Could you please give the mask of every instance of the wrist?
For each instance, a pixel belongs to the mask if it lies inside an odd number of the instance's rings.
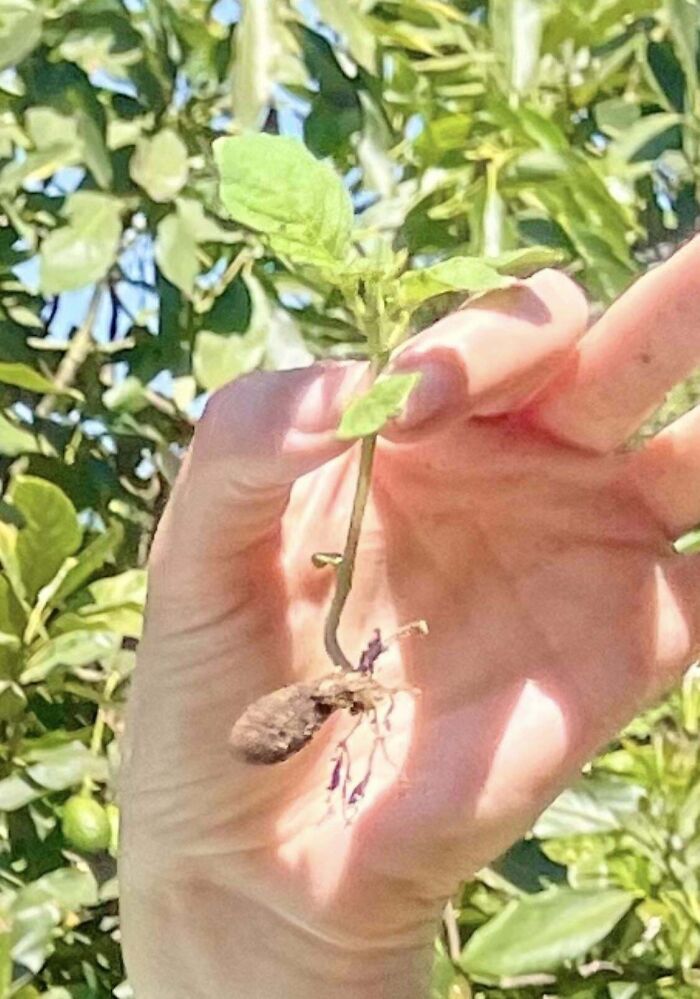
[[[424,999],[428,998],[433,956],[432,941],[421,946],[390,943],[378,940],[366,941],[350,940],[315,930],[254,903],[242,910],[240,916],[230,927],[232,941],[238,956],[230,994],[238,999],[258,999],[262,996],[283,996],[287,999],[308,999],[316,994],[341,999]]]

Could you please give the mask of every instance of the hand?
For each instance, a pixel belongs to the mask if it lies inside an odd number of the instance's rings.
[[[566,276],[546,270],[519,286],[478,300],[412,340],[393,362],[394,369],[424,372],[407,410],[379,441],[370,505],[361,540],[355,584],[340,631],[341,645],[355,660],[377,627],[386,635],[413,619],[426,618],[431,633],[396,643],[377,661],[377,679],[390,686],[413,685],[421,694],[398,693],[384,743],[366,720],[348,742],[354,777],[371,774],[363,801],[348,813],[339,791],[327,794],[335,747],[355,722],[340,713],[303,752],[282,764],[255,767],[232,759],[227,746],[231,726],[250,702],[282,685],[330,672],[321,637],[335,570],[311,566],[313,552],[342,550],[356,474],[358,448],[338,442],[333,433],[344,405],[366,376],[362,364],[319,364],[301,371],[253,374],[217,392],[206,409],[153,545],[147,623],[132,693],[124,755],[122,884],[126,964],[138,999],[299,998],[309,996],[423,997],[438,912],[459,883],[514,841],[600,745],[679,676],[699,645],[700,571],[697,558],[675,555],[671,541],[700,518],[700,411],[692,412],[637,450],[624,444],[669,388],[700,361],[700,242],[696,240],[632,287],[588,332],[584,297]]]

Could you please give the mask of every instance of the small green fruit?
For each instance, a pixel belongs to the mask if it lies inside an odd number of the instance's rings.
[[[79,794],[69,798],[63,809],[62,828],[65,838],[75,847],[85,852],[97,852],[105,849],[109,846],[111,838],[111,827],[108,814],[103,806],[88,796]]]
[[[118,851],[119,841],[120,815],[118,806],[112,803],[105,805],[105,810],[110,824],[111,834],[109,848],[110,851],[115,857]]]
[[[41,995],[34,985],[26,985],[17,993],[15,995],[14,999],[40,999]]]

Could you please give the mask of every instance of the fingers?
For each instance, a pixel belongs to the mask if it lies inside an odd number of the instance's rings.
[[[514,287],[489,294],[442,320],[410,341],[393,360],[389,371],[397,372],[421,370],[431,372],[430,380],[424,377],[414,391],[403,415],[393,423],[388,435],[393,437],[402,431],[425,426],[432,415],[460,412],[478,416],[496,415],[521,407],[560,371],[586,327],[587,307],[582,291],[561,272],[544,270]]]
[[[538,402],[532,414],[536,423],[563,440],[601,452],[611,450],[624,442],[663,399],[665,392],[689,374],[700,361],[700,239],[695,238],[665,263],[643,276],[599,320],[580,343],[576,360]]]
[[[700,653],[700,555],[675,555],[667,559],[659,571],[657,591],[657,630],[656,665],[661,683],[674,682],[678,677]]]
[[[690,411],[648,441],[641,450],[630,455],[628,461],[628,469],[631,480],[648,508],[655,514],[665,530],[669,538],[674,539],[700,522],[700,407]]]

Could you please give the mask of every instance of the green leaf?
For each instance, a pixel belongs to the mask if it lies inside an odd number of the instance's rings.
[[[124,535],[124,529],[119,521],[112,521],[106,531],[100,534],[77,555],[77,563],[68,573],[53,597],[52,604],[57,606],[83,585],[94,573],[108,562],[113,561],[116,553],[122,543]]]
[[[141,633],[146,592],[146,575],[143,570],[132,569],[115,576],[101,578],[93,582],[81,596],[83,602],[74,610],[66,612],[52,622],[51,635],[64,634],[66,640],[70,634],[111,633],[115,636],[128,636],[139,638]]]
[[[491,0],[489,11],[490,22],[496,49],[506,67],[506,77],[511,90],[521,95],[531,88],[537,76],[543,27],[543,0]]]
[[[200,270],[196,242],[182,216],[176,212],[167,216],[158,224],[155,251],[156,260],[163,275],[173,284],[182,290],[187,297],[191,297],[194,290],[195,280]]]
[[[513,279],[503,275],[492,265],[477,257],[455,257],[420,270],[408,271],[401,276],[398,283],[398,296],[401,303],[408,307],[413,307],[435,296],[450,292],[480,293],[509,286],[513,283]]]
[[[97,883],[92,872],[87,870],[80,870],[70,867],[62,867],[50,872],[31,884],[25,891],[35,891],[44,893],[66,911],[75,911],[83,907],[97,905],[99,900]]]
[[[277,47],[274,19],[274,0],[241,0],[242,13],[235,32],[235,56],[232,97],[234,117],[239,128],[244,131],[249,130],[257,131],[264,123],[274,83],[273,73]]]
[[[534,835],[542,839],[615,831],[623,827],[625,817],[636,814],[643,794],[640,787],[629,782],[601,776],[586,778],[573,787],[563,792],[542,814],[533,828]]]
[[[17,476],[10,487],[9,498],[24,518],[25,526],[17,530],[16,554],[25,590],[30,600],[34,599],[40,588],[54,577],[67,557],[74,554],[80,544],[82,533],[73,505],[63,492],[54,484],[46,480],[27,476]]]
[[[81,622],[83,630],[70,630],[42,643],[30,657],[20,678],[21,682],[25,684],[40,682],[48,677],[52,671],[60,667],[74,669],[84,667],[111,657],[121,647],[121,635],[111,630],[91,629]]]
[[[576,891],[566,888],[555,888],[532,895],[525,895],[508,903],[502,911],[474,933],[463,950],[460,965],[468,974],[487,979],[557,970],[565,962],[579,958],[606,936],[628,910],[634,901],[633,894],[615,889],[600,891]]]
[[[637,103],[618,97],[614,97],[599,102],[595,106],[595,117],[598,128],[607,133],[614,136],[628,129],[638,121],[641,115],[641,109]]]
[[[0,811],[7,812],[19,810],[35,799],[41,796],[42,791],[34,787],[24,780],[18,774],[14,774],[0,781]]]
[[[0,383],[11,385],[33,392],[41,394],[68,395],[78,398],[82,398],[79,393],[69,389],[62,389],[56,386],[54,382],[26,364],[15,362],[0,362]]]
[[[220,196],[227,210],[235,220],[265,236],[272,250],[298,264],[308,264],[331,269],[349,256],[353,214],[351,199],[340,179],[329,167],[315,159],[297,139],[262,134],[217,139],[214,143],[214,154],[220,177]]]
[[[114,411],[135,414],[148,407],[150,403],[146,387],[140,379],[132,375],[130,375],[103,393],[102,401],[106,408]]]
[[[40,451],[39,443],[32,432],[12,422],[0,412],[0,456],[11,458],[23,454]]]
[[[560,250],[545,246],[531,246],[502,252],[496,256],[484,258],[486,262],[500,272],[512,275],[528,274],[540,268],[550,267],[562,262],[563,256]]]
[[[73,118],[59,113],[51,107],[45,106],[29,107],[25,116],[25,124],[28,134],[37,150],[41,151],[54,148],[61,143],[74,148],[75,152],[75,162],[79,162],[81,153],[77,125]]]
[[[700,12],[698,8],[697,0],[665,0],[670,29],[675,44],[676,52],[685,72],[689,100],[685,109],[691,113],[694,109],[694,101],[698,86],[698,55],[700,40]]]
[[[189,172],[187,147],[177,133],[173,129],[165,128],[150,138],[142,138],[138,141],[129,165],[130,174],[133,180],[142,187],[155,202],[171,202],[186,184]]]
[[[85,906],[97,905],[98,891],[94,875],[89,871],[63,867],[52,871],[21,889],[12,900],[9,913],[12,923],[12,956],[14,961],[37,974],[52,951],[55,929],[67,914]]]
[[[365,394],[350,403],[343,414],[337,433],[338,439],[347,440],[369,436],[381,430],[389,420],[401,414],[412,392],[420,380],[421,372],[391,375],[379,379]]]
[[[42,291],[47,295],[79,288],[97,281],[104,277],[116,258],[121,234],[120,207],[119,201],[114,197],[91,191],[80,191],[66,198],[64,213],[68,219],[68,224],[50,233],[42,242],[40,253],[40,279]]]
[[[84,161],[99,186],[103,189],[108,189],[113,181],[113,172],[111,160],[102,129],[92,115],[86,109],[79,109],[76,113],[76,119],[78,127],[78,133],[82,144]]]
[[[189,231],[193,239],[198,243],[218,242],[227,243],[237,242],[240,238],[240,233],[232,232],[226,229],[207,215],[201,203],[191,198],[181,197],[176,200],[176,211]]]
[[[29,0],[2,0],[0,7],[0,71],[20,63],[41,42],[42,16],[40,9]]]
[[[103,577],[91,583],[87,590],[90,599],[88,605],[81,607],[81,612],[94,609],[99,609],[103,610],[127,604],[131,604],[143,607],[146,598],[147,576],[144,569],[131,569],[113,576]]]
[[[95,755],[84,745],[76,740],[67,745],[43,751],[39,754],[39,760],[26,770],[29,777],[38,784],[52,791],[60,791],[76,786],[87,778],[101,782],[107,780],[108,768],[106,759]]]
[[[353,4],[352,0],[346,0],[339,4],[335,0],[316,0],[316,6],[322,18],[342,39],[356,62],[371,74],[377,74],[377,42],[371,26],[367,20]]]
[[[658,154],[653,149],[645,155],[645,147],[649,146],[654,140],[679,124],[682,120],[682,115],[668,112],[648,115],[640,118],[626,129],[623,134],[612,142],[608,148],[608,156],[623,163],[634,161],[638,158],[647,159],[655,158]]]
[[[213,391],[230,381],[255,369],[261,362],[265,354],[266,332],[259,328],[244,334],[233,334],[229,336],[223,336],[203,330],[197,334],[193,354],[193,371],[198,384],[207,391]]]

